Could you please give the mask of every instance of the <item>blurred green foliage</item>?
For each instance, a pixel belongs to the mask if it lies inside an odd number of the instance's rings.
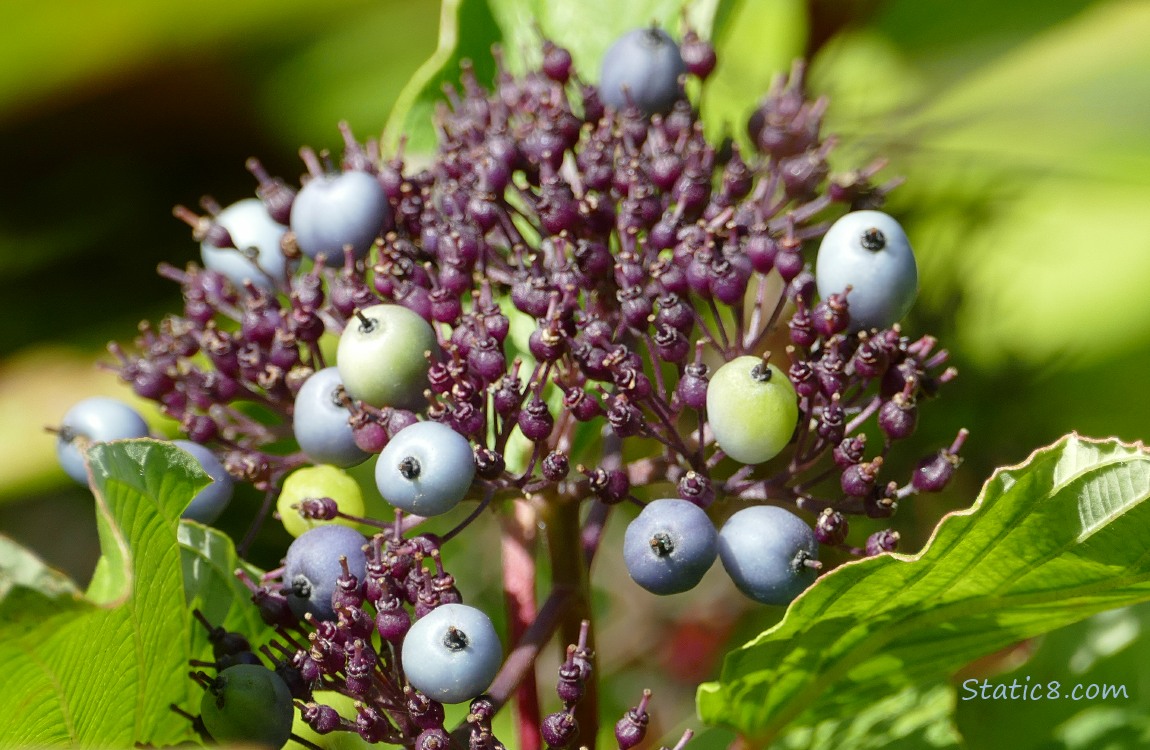
[[[69,486],[54,464],[53,442],[41,429],[58,422],[71,403],[93,394],[129,395],[94,365],[107,341],[130,339],[139,320],[159,318],[179,305],[178,289],[154,273],[162,260],[181,265],[199,256],[186,227],[170,216],[176,202],[192,206],[206,193],[226,203],[252,193],[255,182],[242,166],[247,156],[259,156],[271,171],[293,177],[304,170],[294,154],[301,144],[334,149],[341,143],[336,123],[345,118],[361,137],[378,134],[401,87],[435,47],[438,17],[432,4],[419,0],[336,0],[324,3],[261,0],[157,3],[117,0],[113,2],[0,3],[0,157],[9,186],[0,205],[0,293],[7,314],[0,335],[0,501],[30,506],[50,495],[57,508],[87,505],[86,492]],[[26,511],[0,511],[0,529],[20,523],[28,537],[39,538],[37,528],[21,521]]]

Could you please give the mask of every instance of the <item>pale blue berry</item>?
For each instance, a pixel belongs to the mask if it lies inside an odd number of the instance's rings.
[[[284,283],[287,262],[280,243],[288,228],[272,219],[262,201],[250,197],[230,205],[212,219],[227,231],[235,247],[220,248],[207,241],[201,242],[201,255],[205,268],[221,273],[238,288],[242,288],[246,279],[259,288],[271,291]]]
[[[346,556],[350,572],[362,582],[365,574],[366,556],[363,548],[366,543],[365,537],[353,528],[334,524],[315,527],[305,532],[292,542],[286,553],[283,578],[289,605],[297,616],[302,618],[307,611],[320,620],[336,620],[332,598],[343,570],[339,559]]]
[[[847,213],[835,222],[822,239],[816,261],[816,284],[820,297],[825,300],[832,294],[846,292],[851,330],[886,328],[903,318],[912,306],[917,295],[918,277],[916,261],[908,239],[901,225],[889,215],[872,209]]]
[[[343,262],[345,246],[350,246],[357,260],[365,257],[389,219],[390,209],[385,191],[377,178],[365,171],[351,171],[314,177],[305,184],[296,196],[291,209],[290,224],[301,252],[314,260],[319,254],[324,254],[331,265],[338,265]]]
[[[377,488],[388,503],[406,512],[422,516],[436,516],[450,511],[466,496],[475,474],[474,454],[468,440],[448,426],[437,422],[424,421],[412,424],[399,431],[388,443],[378,457],[375,475]]]
[[[718,553],[724,567],[740,591],[752,599],[765,604],[786,605],[811,584],[816,576],[818,545],[813,529],[800,518],[785,509],[773,506],[754,506],[738,511],[730,517],[719,532]]]
[[[705,512],[693,503],[680,499],[658,499],[648,503],[640,513],[627,527],[624,539],[623,555],[629,574],[635,582],[652,593],[663,595],[684,592],[696,586],[713,563],[717,554],[717,532]]]
[[[434,700],[450,704],[468,701],[487,690],[498,671],[502,661],[502,647],[490,619],[480,610],[467,605],[453,603],[440,606],[415,622],[404,638],[401,660],[405,675],[412,686]]]
[[[603,103],[620,110],[632,103],[647,115],[669,110],[682,95],[679,77],[687,72],[678,44],[664,31],[656,26],[628,31],[610,47],[603,57],[600,79],[600,92]]]
[[[201,444],[186,440],[173,440],[173,444],[189,453],[212,479],[212,483],[198,492],[181,516],[205,524],[212,524],[227,507],[233,495],[235,480],[226,470],[216,455],[209,449]]]
[[[293,431],[300,448],[313,462],[346,468],[363,462],[369,454],[361,450],[356,444],[353,430],[349,423],[349,411],[340,398],[342,382],[339,369],[333,366],[318,370],[306,380],[296,396],[293,413]]]
[[[78,402],[63,417],[57,435],[57,458],[61,466],[72,479],[81,484],[88,484],[82,451],[88,444],[108,442],[113,440],[146,437],[148,433],[148,426],[141,416],[131,406],[118,400],[105,397],[93,397]]]

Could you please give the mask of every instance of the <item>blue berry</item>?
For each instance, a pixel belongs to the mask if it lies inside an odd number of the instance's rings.
[[[205,524],[212,524],[229,504],[233,494],[235,481],[212,451],[201,444],[186,440],[173,440],[173,444],[189,453],[212,479],[212,483],[197,493],[181,516]]]
[[[424,421],[412,424],[399,431],[382,451],[377,462],[375,474],[377,488],[388,503],[407,512],[423,516],[434,516],[448,512],[466,496],[475,474],[474,455],[469,441],[451,428],[441,423]]]
[[[339,390],[342,385],[339,369],[333,366],[318,370],[306,380],[296,396],[293,414],[293,428],[296,439],[301,449],[313,462],[347,468],[363,462],[370,455],[357,447],[353,429],[348,422],[349,414],[348,408],[340,401]]]
[[[221,273],[238,288],[242,288],[245,280],[250,280],[255,286],[271,291],[283,284],[287,263],[281,245],[282,238],[288,229],[272,219],[262,201],[250,197],[230,205],[214,217],[214,221],[228,231],[235,247],[220,248],[206,240],[201,243],[201,256],[205,268]]]
[[[360,581],[364,581],[366,557],[363,547],[366,543],[365,537],[354,529],[340,525],[324,525],[309,530],[301,535],[288,547],[283,576],[289,605],[298,618],[309,612],[321,620],[335,620],[336,616],[331,598],[337,587],[337,581],[343,572],[339,557],[346,556],[349,570]]]
[[[76,403],[63,417],[57,435],[57,459],[64,471],[75,481],[84,485],[88,484],[82,449],[86,447],[85,443],[99,443],[122,439],[148,437],[148,426],[140,415],[128,404],[107,397],[92,397]]]
[[[223,745],[240,744],[280,748],[288,741],[292,728],[294,710],[292,697],[286,684],[276,673],[261,665],[251,664],[238,664],[222,670],[210,683],[201,700],[201,718],[206,729],[216,742]]]
[[[404,639],[401,660],[405,675],[412,686],[434,700],[451,704],[468,701],[482,693],[489,687],[502,662],[502,648],[497,634],[489,618],[481,610],[462,604],[446,604],[438,607],[414,623]]]
[[[628,526],[625,533],[623,553],[628,572],[636,583],[655,594],[666,595],[684,592],[696,586],[713,563],[717,554],[717,533],[706,513],[695,504],[681,499],[659,499],[650,502]]]
[[[759,602],[767,604],[786,605],[814,581],[817,567],[818,544],[812,528],[800,518],[786,510],[775,506],[754,506],[738,511],[730,517],[719,532],[718,544],[719,556],[726,570],[742,593]]]
[[[888,327],[906,315],[916,298],[918,279],[915,257],[903,228],[895,219],[880,211],[864,210],[849,213],[837,220],[823,237],[816,260],[816,282],[819,295],[824,300],[836,293],[843,293],[850,287],[846,298],[852,331]]]
[[[603,103],[620,111],[631,102],[647,115],[669,110],[682,95],[679,77],[687,71],[678,45],[666,32],[658,28],[650,27],[627,32],[610,47],[603,58],[600,79],[600,93]]]
[[[707,418],[719,446],[727,455],[745,464],[759,464],[774,458],[789,444],[797,424],[799,415],[796,391],[785,373],[773,364],[765,364],[760,357],[747,355],[736,358],[720,367],[711,378],[706,391]]]
[[[337,352],[338,368],[347,392],[353,397],[374,406],[417,409],[423,404],[423,391],[428,388],[428,372],[431,366],[424,353],[437,351],[436,335],[430,324],[418,314],[402,306],[394,304],[378,304],[359,310],[348,322],[341,335]]]
[[[342,262],[345,245],[350,245],[356,258],[364,258],[389,219],[390,209],[384,188],[376,177],[366,172],[353,170],[337,174],[327,174],[314,177],[304,185],[295,198],[291,208],[290,224],[301,252],[314,260],[318,254],[324,254],[330,264],[338,264]]]

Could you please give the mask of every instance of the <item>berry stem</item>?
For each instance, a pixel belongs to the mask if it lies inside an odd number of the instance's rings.
[[[321,746],[314,743],[295,733],[291,733],[290,738],[291,740],[309,750],[324,750]]]
[[[559,625],[560,642],[565,649],[566,644],[579,642],[581,630],[586,626],[588,650],[594,651],[593,630],[590,626],[593,613],[590,605],[589,570],[585,564],[581,525],[579,516],[581,503],[550,502],[546,527],[552,574],[552,585],[555,590],[570,590],[574,593],[571,605],[565,609]],[[574,714],[580,728],[580,742],[590,750],[594,750],[598,727],[598,682],[596,674],[593,670],[585,683],[585,694],[576,706]]]
[[[568,588],[555,588],[544,602],[521,638],[513,647],[486,693],[497,710],[504,705],[528,672],[532,671],[541,650],[551,639],[574,599],[576,593]],[[457,726],[452,732],[452,747],[467,747],[470,725],[465,722]],[[538,733],[538,725],[532,729]]]
[[[522,641],[536,613],[535,580],[536,569],[534,560],[536,509],[524,499],[513,502],[512,513],[502,518],[502,563],[504,596],[508,616],[510,641],[517,644]],[[515,691],[516,725],[520,749],[525,750],[539,750],[541,715],[536,674],[533,664],[526,668]]]

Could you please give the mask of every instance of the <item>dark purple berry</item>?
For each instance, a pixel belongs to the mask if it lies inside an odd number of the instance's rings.
[[[545,402],[536,395],[523,409],[518,416],[518,425],[524,436],[534,442],[544,440],[549,436],[554,425],[554,420]]]
[[[817,518],[814,530],[815,536],[820,544],[834,546],[844,543],[849,533],[849,524],[847,518],[840,512],[827,507]]]
[[[573,743],[578,735],[578,724],[572,714],[566,711],[561,711],[547,716],[541,726],[541,736],[550,747],[560,750],[567,747]]]
[[[638,706],[629,709],[626,713],[615,725],[615,735],[620,750],[630,750],[640,743],[645,737],[650,718],[646,710],[651,694],[651,690],[644,690],[642,698]]]
[[[948,484],[961,461],[958,456],[947,451],[940,451],[919,461],[912,476],[912,483],[916,490],[923,492],[939,492]]]
[[[873,533],[866,539],[866,555],[873,556],[886,552],[893,552],[897,549],[900,538],[899,532],[887,529]]]
[[[899,440],[909,437],[914,431],[917,424],[917,404],[913,396],[907,396],[902,393],[898,393],[880,407],[878,418],[879,426],[890,440]]]
[[[570,469],[570,463],[568,455],[560,451],[551,451],[545,456],[541,466],[541,472],[544,477],[550,481],[557,482],[563,480],[567,475]]]
[[[882,456],[877,456],[872,461],[852,464],[843,470],[840,479],[841,488],[846,495],[857,497],[865,497],[871,493],[875,486],[878,474],[882,464]]]

